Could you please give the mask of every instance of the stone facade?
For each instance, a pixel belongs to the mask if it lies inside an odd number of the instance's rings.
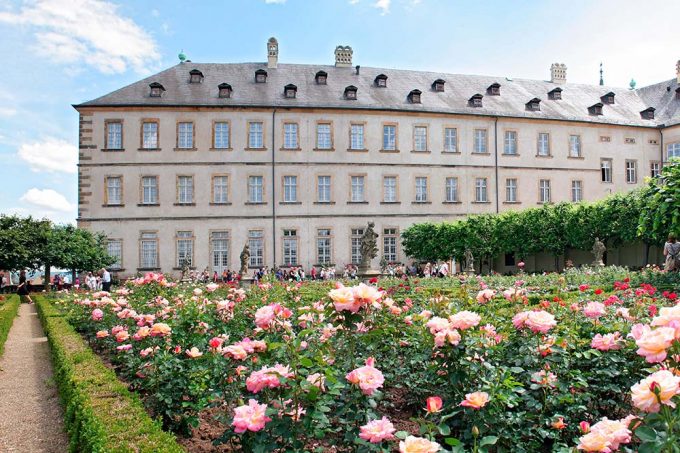
[[[381,252],[374,265],[385,255],[389,261],[407,262],[398,235],[415,222],[449,220],[472,214],[534,207],[543,202],[572,201],[577,180],[581,199],[588,201],[637,187],[667,159],[671,144],[680,142],[680,126],[668,126],[582,121],[543,117],[401,110],[389,106],[357,109],[317,106],[273,105],[206,105],[202,103],[170,104],[162,99],[155,105],[92,101],[75,107],[80,112],[79,225],[105,233],[111,240],[112,253],[120,254],[120,275],[125,278],[150,269],[178,274],[185,257],[197,270],[239,269],[239,255],[245,243],[251,242],[251,267],[298,264],[308,269],[311,265],[332,264],[340,268],[356,259],[351,247],[369,220],[375,222]],[[155,123],[158,143],[150,149],[144,138],[145,123]],[[611,182],[603,182],[602,161],[611,164]],[[394,149],[385,149],[385,136],[394,131]],[[357,146],[357,126],[363,127],[363,146]],[[515,199],[508,199],[508,184],[513,184]],[[258,140],[261,129],[262,147],[253,147],[252,139]],[[457,194],[453,194],[451,178],[456,178]],[[481,185],[486,187],[486,197],[480,197]],[[565,92],[571,87],[560,79]],[[261,260],[257,249],[262,242]],[[144,186],[155,182],[155,189]],[[261,177],[261,201],[258,192]]]

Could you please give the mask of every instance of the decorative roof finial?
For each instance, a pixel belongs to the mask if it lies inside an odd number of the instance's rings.
[[[600,76],[599,85],[603,86],[604,85],[603,74],[603,65],[601,61],[600,66]]]
[[[183,52],[183,48],[178,55],[178,57],[180,61],[180,63],[184,63],[187,59],[187,57],[185,53]]]
[[[630,90],[634,90],[636,86],[636,82],[633,77],[629,83],[630,89]]]

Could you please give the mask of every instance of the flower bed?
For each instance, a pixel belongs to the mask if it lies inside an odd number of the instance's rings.
[[[20,301],[19,297],[14,295],[7,296],[3,295],[0,295],[0,356],[2,356],[9,331],[18,312]]]
[[[336,283],[262,284],[247,290],[214,286],[176,285],[153,273],[112,294],[98,293],[75,296],[62,302],[72,324],[102,353],[108,357],[131,387],[139,391],[152,414],[162,418],[167,429],[187,435],[207,408],[222,415],[229,427],[214,441],[243,451],[389,451],[416,452],[453,451],[569,451],[575,446],[587,451],[611,451],[621,448],[659,448],[660,442],[676,441],[674,430],[667,426],[669,410],[680,380],[673,372],[660,372],[660,366],[671,366],[676,353],[675,328],[675,294],[644,285],[632,287],[630,281],[641,277],[621,270],[528,277],[520,282],[508,278],[387,281],[345,287]],[[661,413],[645,420],[645,413]]]
[[[104,365],[67,322],[61,313],[56,311],[48,299],[41,296],[35,296],[39,315],[51,348],[56,382],[65,408],[65,424],[69,434],[70,443],[69,450],[75,452],[159,452],[180,453],[184,450],[176,443],[173,435],[162,431],[160,425],[150,419],[138,397],[130,393],[124,384],[120,382],[114,373]]]

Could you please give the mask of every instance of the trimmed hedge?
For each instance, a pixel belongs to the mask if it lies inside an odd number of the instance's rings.
[[[4,301],[0,301],[0,358],[4,352],[4,347],[9,331],[18,312],[20,300],[16,295],[9,295]]]
[[[55,378],[65,410],[65,422],[70,438],[70,452],[158,452],[179,453],[184,451],[176,442],[173,435],[163,431],[159,423],[151,419],[137,396],[129,391],[110,368],[109,370],[49,300],[39,296],[36,300],[39,315],[51,346]]]

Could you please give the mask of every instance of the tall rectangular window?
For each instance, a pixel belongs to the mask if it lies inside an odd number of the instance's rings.
[[[184,267],[185,265],[192,266],[193,262],[193,248],[194,242],[193,233],[190,231],[178,231],[176,238],[176,251],[177,261],[176,266],[180,268]]]
[[[299,149],[298,136],[298,123],[284,123],[284,149]]]
[[[118,176],[111,176],[106,178],[106,205],[122,205],[122,178]]]
[[[444,152],[450,152],[454,153],[458,152],[457,145],[457,128],[445,128],[444,137]]]
[[[189,204],[193,203],[193,176],[178,176],[178,203],[183,204]]]
[[[223,271],[228,269],[229,261],[229,235],[228,231],[213,231],[211,234],[211,240],[212,268],[213,272],[216,272],[221,275]]]
[[[398,201],[397,194],[397,176],[383,176],[383,192],[384,194],[383,201],[387,203],[393,203]]]
[[[326,150],[332,149],[332,137],[331,124],[327,123],[318,123],[317,126],[317,149],[321,149]]]
[[[364,228],[351,228],[351,260],[352,264],[360,264],[361,260],[361,242],[364,232]]]
[[[228,176],[224,175],[220,175],[216,176],[213,176],[212,181],[213,186],[212,189],[213,198],[212,202],[215,204],[224,204],[228,203]]]
[[[428,202],[428,196],[427,177],[415,177],[415,202]]]
[[[548,133],[539,133],[537,140],[537,156],[550,156],[550,138]]]
[[[364,184],[365,176],[351,176],[351,202],[365,202],[364,189]]]
[[[423,152],[428,151],[428,138],[427,136],[428,128],[424,126],[414,126],[414,150],[416,151]]]
[[[292,203],[293,202],[297,202],[297,176],[284,176],[283,179],[284,191],[283,201]]]
[[[230,124],[227,122],[215,122],[214,125],[214,130],[213,145],[215,149],[226,149],[230,148]]]
[[[331,252],[332,248],[331,239],[331,229],[317,229],[317,264],[331,264]]]
[[[670,159],[674,157],[680,157],[680,142],[676,142],[678,143],[671,143],[667,145],[667,158]]]
[[[263,203],[263,176],[248,176],[248,203]]]
[[[473,153],[488,153],[487,140],[487,129],[475,129],[474,134]]]
[[[487,178],[476,178],[475,183],[475,201],[481,203],[488,202],[487,183]]]
[[[517,131],[505,131],[504,144],[504,154],[509,155],[517,155]]]
[[[550,180],[544,179],[539,180],[539,203],[551,203],[551,187]]]
[[[111,269],[122,269],[122,240],[118,239],[109,239],[107,242],[107,254],[115,259],[114,263],[110,265]]]
[[[510,203],[514,203],[518,201],[517,198],[517,178],[507,178],[506,181],[506,202]]]
[[[350,149],[355,150],[365,150],[364,139],[364,124],[352,124],[350,127]]]
[[[298,244],[297,231],[293,229],[289,230],[283,230],[283,266],[292,266],[298,264]]]
[[[569,135],[569,157],[577,158],[582,156],[581,151],[581,139],[580,135]]]
[[[263,129],[263,122],[248,122],[248,148],[253,149],[260,149],[264,148]]]
[[[142,149],[158,149],[158,122],[144,122],[142,125]]]
[[[140,236],[140,268],[145,269],[153,269],[158,268],[158,241],[157,234],[153,232],[142,232]]]
[[[317,176],[317,198],[318,202],[323,203],[331,203],[331,176]]]
[[[637,183],[637,160],[626,160],[625,162],[626,182],[632,184]]]
[[[446,194],[445,198],[446,202],[454,203],[459,201],[458,194],[458,177],[447,177],[445,181],[445,188]]]
[[[607,183],[612,183],[612,159],[601,159],[601,181]]]
[[[389,151],[392,150],[396,150],[396,125],[383,125],[383,150]]]
[[[661,165],[659,161],[654,161],[650,163],[650,174],[652,178],[657,177],[660,173],[661,169]]]
[[[181,149],[193,149],[193,136],[194,126],[192,122],[180,122],[178,125],[178,132],[177,147]]]
[[[582,181],[578,180],[573,180],[571,190],[572,194],[572,202],[581,202],[583,199],[583,185]]]
[[[397,228],[385,228],[383,231],[383,256],[385,260],[389,263],[393,263],[397,262]]]
[[[262,267],[264,264],[264,232],[261,230],[249,230],[248,235],[248,241],[250,253],[249,267]]]
[[[106,123],[106,144],[105,148],[111,150],[118,150],[123,148],[122,139],[122,122],[118,121],[110,121]]]
[[[142,179],[142,204],[151,204],[153,205],[158,204],[158,176],[143,176]]]

